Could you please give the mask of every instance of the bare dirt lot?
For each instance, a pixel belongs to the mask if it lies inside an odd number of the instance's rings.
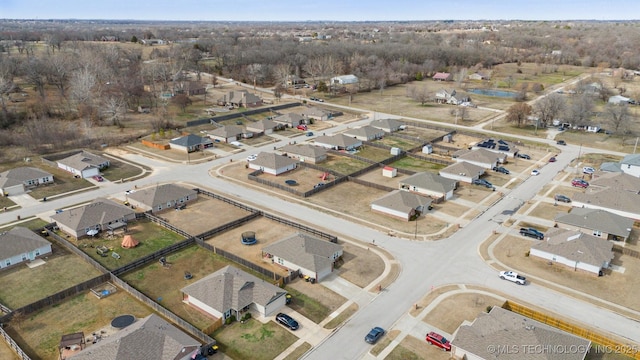
[[[174,210],[172,209],[156,214],[160,217],[168,221],[168,222],[194,236],[248,215],[251,213],[227,203],[199,194],[197,202],[189,203],[185,209],[181,210]]]
[[[418,338],[411,336],[406,336],[399,345],[397,345],[385,359],[388,360],[444,360],[451,359],[450,353],[442,351],[441,349],[431,345],[425,341],[424,337]]]
[[[364,248],[342,241],[337,242],[343,246],[343,255],[342,260],[338,265],[336,271],[341,277],[362,288],[368,285],[382,274],[385,268],[384,262],[381,258],[368,248]]]
[[[479,313],[485,312],[489,306],[503,306],[504,299],[483,294],[472,293],[454,294],[444,299],[431,311],[422,320],[452,335],[455,331],[465,320],[471,322],[477,317]]]

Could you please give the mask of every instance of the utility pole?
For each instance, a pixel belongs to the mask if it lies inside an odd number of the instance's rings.
[[[638,143],[639,137],[637,137],[636,140],[634,147],[633,154],[637,153],[636,152],[636,150]]]

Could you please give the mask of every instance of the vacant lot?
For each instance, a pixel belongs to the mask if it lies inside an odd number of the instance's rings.
[[[20,347],[34,359],[51,360],[59,360],[58,346],[62,335],[77,332],[84,332],[85,336],[89,336],[94,332],[109,326],[112,319],[122,314],[131,314],[139,318],[145,317],[151,313],[149,308],[128,295],[123,291],[119,291],[114,294],[99,300],[95,295],[88,293],[78,295],[62,303],[27,316],[12,320],[4,329],[19,343]]]
[[[366,248],[364,248],[341,241],[337,242],[343,246],[343,255],[342,260],[337,265],[336,271],[341,277],[362,288],[368,285],[383,273],[385,266],[384,262],[378,255]]]
[[[222,352],[235,359],[245,359],[268,360],[273,359],[299,339],[296,336],[283,327],[272,321],[263,324],[253,318],[243,323],[237,322],[224,327],[213,335],[217,342]]]
[[[29,304],[48,296],[100,275],[100,273],[85,261],[52,242],[52,254],[43,258],[45,264],[30,269],[24,264],[0,273],[0,277],[2,284],[0,291],[0,302],[10,308],[15,309]]]

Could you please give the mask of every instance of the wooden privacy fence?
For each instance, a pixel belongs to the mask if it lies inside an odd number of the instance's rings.
[[[2,337],[6,342],[11,349],[14,350],[18,357],[22,360],[31,360],[31,359],[19,346],[4,330],[2,326],[0,326],[0,337]]]
[[[510,301],[506,301],[503,306],[504,309],[511,311],[553,327],[586,339],[595,344],[601,345],[612,352],[616,352],[621,353],[634,359],[640,359],[640,353],[636,345],[623,344],[614,340],[609,337],[585,328],[554,317]]]
[[[640,252],[639,252],[635,250],[619,246],[620,245],[614,245],[612,250],[619,253],[636,258],[640,258]]]

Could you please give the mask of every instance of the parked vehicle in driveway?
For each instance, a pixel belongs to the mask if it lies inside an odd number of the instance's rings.
[[[566,145],[568,144],[564,141],[566,140],[558,140],[557,143],[559,145]]]
[[[589,185],[590,184],[586,181],[582,179],[576,178],[571,181],[571,185],[575,187],[587,188]]]
[[[517,152],[516,157],[529,160],[532,158],[527,154],[518,153]]]
[[[583,171],[584,174],[588,174],[589,175],[594,173],[595,171],[596,170],[592,167],[583,167],[582,171]]]
[[[531,171],[531,175],[534,176],[536,176],[540,174],[540,171],[536,169],[535,169]]]
[[[279,323],[292,330],[296,330],[300,327],[299,326],[298,322],[288,315],[283,313],[278,313],[276,316],[276,321]]]
[[[558,194],[557,193],[554,197],[554,200],[557,201],[566,203],[570,203],[571,201],[572,200],[568,197],[564,195]]]
[[[526,277],[522,276],[515,272],[511,271],[502,271],[498,274],[501,279],[510,281],[520,285],[525,285],[526,283]]]
[[[307,131],[307,129],[308,129],[306,125],[302,124],[299,125],[298,124],[296,128],[303,131]]]
[[[505,174],[510,174],[510,171],[507,169],[501,166],[497,167],[494,167],[493,170],[497,172],[499,172]]]
[[[384,335],[385,331],[385,330],[380,327],[375,327],[370,330],[370,331],[365,337],[365,341],[370,344],[374,344]]]
[[[535,238],[540,240],[544,239],[544,233],[541,232],[536,229],[532,228],[528,227],[530,228],[520,228],[520,232],[519,230],[520,235]]]
[[[99,175],[95,175],[94,177],[93,175],[93,178],[95,181],[102,182],[104,181],[104,178],[103,177]]]
[[[484,186],[488,188],[492,188],[493,186],[491,183],[486,180],[482,179],[477,179],[473,181],[473,184],[478,185]]]
[[[439,334],[435,332],[429,332],[426,336],[426,341],[432,345],[434,345],[440,348],[444,351],[450,351],[451,349],[451,344],[446,338]]]

